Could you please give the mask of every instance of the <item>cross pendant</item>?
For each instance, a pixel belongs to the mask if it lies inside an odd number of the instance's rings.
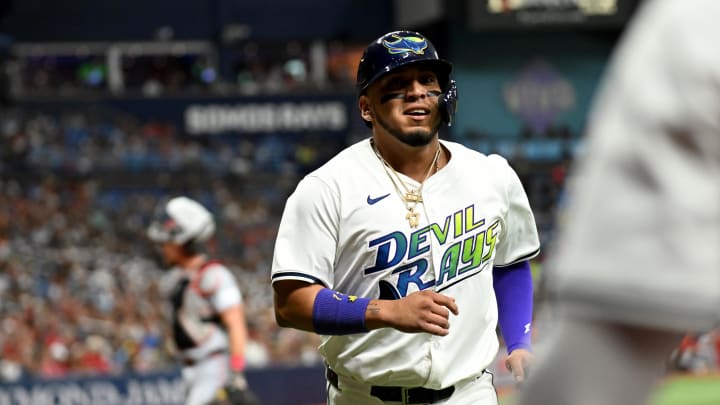
[[[407,212],[406,218],[408,221],[411,228],[416,228],[419,224],[419,213],[415,212],[412,207],[411,209],[410,207],[408,214]]]
[[[420,194],[418,194],[416,190],[411,190],[407,192],[406,191],[405,198],[406,202],[422,203],[422,198]]]

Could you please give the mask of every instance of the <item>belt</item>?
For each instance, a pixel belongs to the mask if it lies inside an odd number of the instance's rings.
[[[184,366],[192,366],[205,359],[211,357],[219,355],[222,355],[227,353],[225,349],[218,349],[209,353],[204,357],[199,359],[195,359],[185,358],[181,360]]]
[[[451,386],[440,390],[435,390],[422,387],[415,387],[411,388],[387,386],[372,386],[369,394],[385,402],[401,402],[405,404],[430,404],[448,399],[454,393],[455,387]],[[337,373],[326,366],[326,378],[335,388],[339,390],[338,377]]]

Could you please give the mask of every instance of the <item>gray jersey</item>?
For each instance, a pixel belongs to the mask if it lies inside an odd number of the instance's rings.
[[[224,310],[242,303],[242,296],[234,278],[227,267],[218,262],[209,262],[196,271],[190,272],[179,270],[182,274],[177,284],[171,300],[173,309],[173,335],[176,345],[181,352],[181,357],[187,359],[198,360],[215,351],[222,350],[228,350],[228,340],[219,315]]]
[[[421,213],[417,227],[411,227],[407,217],[408,210],[367,139],[346,149],[319,169],[304,178],[288,201],[282,219],[275,248],[272,272],[273,281],[292,279],[318,283],[341,292],[362,297],[394,299],[425,289],[431,289],[455,298],[460,315],[450,315],[450,334],[443,337],[425,333],[409,334],[390,328],[377,329],[364,334],[325,337],[320,350],[332,369],[341,374],[369,384],[383,385],[422,386],[438,389],[481,374],[496,356],[498,345],[496,334],[497,308],[492,279],[492,266],[507,265],[536,256],[539,246],[535,223],[526,195],[516,174],[502,157],[483,155],[456,143],[441,141],[453,156],[447,166],[424,181],[421,202],[415,209]],[[402,181],[414,188],[419,188],[418,182],[401,174]]]
[[[623,321],[681,330],[709,328],[717,324],[720,307],[720,45],[720,0],[662,0],[648,3],[641,16],[624,37],[610,66],[591,117],[587,145],[568,187],[569,209],[559,220],[562,225],[557,250],[550,255],[548,285],[568,310]]]

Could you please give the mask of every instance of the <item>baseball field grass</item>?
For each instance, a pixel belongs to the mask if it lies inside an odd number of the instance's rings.
[[[664,381],[657,389],[648,405],[716,405],[720,404],[720,376],[715,375],[711,376],[673,376]],[[513,393],[509,392],[502,395],[500,399],[500,405],[514,405]]]

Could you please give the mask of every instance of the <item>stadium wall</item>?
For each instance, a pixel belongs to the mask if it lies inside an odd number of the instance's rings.
[[[107,377],[78,377],[47,380],[43,379],[27,378],[14,383],[0,383],[0,405],[139,405],[184,405],[184,394],[180,369],[166,372],[138,375],[126,375]],[[309,367],[300,366],[292,367],[272,367],[261,369],[249,369],[246,374],[249,383],[263,405],[317,405],[326,401],[324,370],[321,365]]]

